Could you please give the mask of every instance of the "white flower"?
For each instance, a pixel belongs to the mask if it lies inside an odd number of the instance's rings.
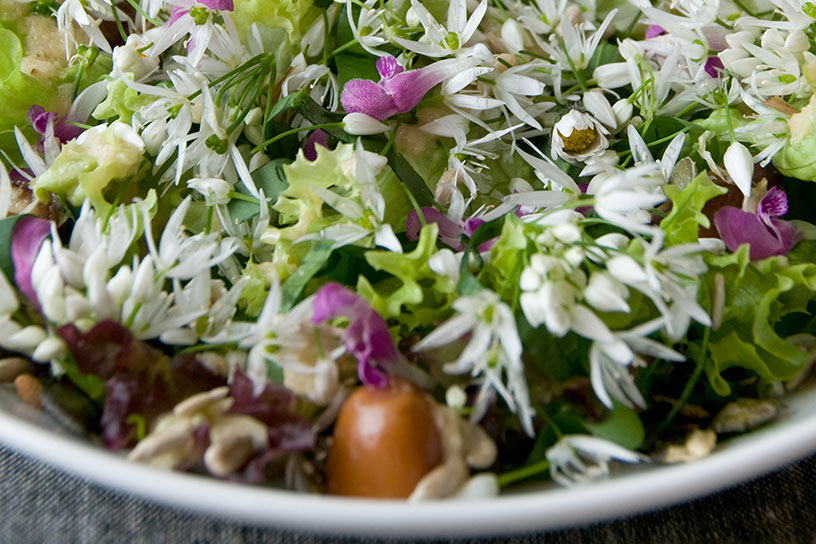
[[[471,333],[468,342],[457,359],[443,367],[444,371],[453,374],[469,373],[473,377],[481,380],[481,388],[473,414],[473,419],[478,420],[484,415],[491,394],[494,390],[503,398],[511,410],[518,413],[525,432],[532,437],[534,433],[532,425],[533,413],[521,358],[522,347],[512,310],[500,300],[497,294],[488,290],[483,290],[474,295],[461,297],[455,300],[452,305],[457,314],[442,324],[415,345],[414,350],[418,352],[445,345],[460,339],[467,333]]]
[[[609,473],[609,462],[614,459],[630,463],[648,461],[647,457],[602,439],[587,435],[566,435],[556,444],[547,450],[546,457],[550,464],[550,473],[553,480],[557,483],[564,486],[571,486],[577,484],[584,484],[607,477]]]
[[[723,163],[729,175],[746,199],[750,197],[752,186],[754,171],[754,161],[751,152],[742,144],[738,142],[733,142],[728,147],[723,157]]]
[[[403,47],[418,54],[436,58],[454,55],[467,44],[478,28],[487,10],[487,0],[481,0],[468,19],[467,14],[467,0],[451,0],[448,5],[447,26],[442,26],[419,0],[411,0],[411,9],[412,15],[422,26],[425,32],[417,42],[396,37],[392,40]]]
[[[656,174],[655,164],[646,164],[621,171],[610,177],[596,177],[588,188],[587,192],[594,195],[594,209],[599,216],[613,224],[633,233],[648,234],[659,237],[662,232],[659,227],[650,224],[651,220],[650,209],[667,199],[659,187],[665,182],[662,176]]]
[[[602,124],[591,115],[578,110],[572,109],[553,126],[552,137],[552,155],[557,156],[569,162],[584,162],[589,158],[598,156],[604,152],[609,144],[607,136],[609,132]]]
[[[366,114],[360,112],[356,112],[345,115],[343,119],[344,129],[347,133],[355,135],[368,135],[384,133],[390,130],[389,126]]]

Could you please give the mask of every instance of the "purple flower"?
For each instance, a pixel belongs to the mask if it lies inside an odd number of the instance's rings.
[[[13,227],[10,252],[14,268],[15,281],[19,289],[29,300],[38,305],[37,295],[31,280],[31,273],[36,256],[43,241],[50,233],[51,227],[50,222],[31,216],[22,216]]]
[[[57,138],[62,145],[78,136],[83,132],[83,129],[67,122],[65,118],[60,119],[57,113],[53,112],[47,112],[42,106],[34,105],[28,110],[28,116],[35,131],[42,136],[38,144],[42,145],[51,125],[53,132],[53,136]]]
[[[174,6],[171,11],[171,17],[168,23],[171,26],[179,19],[190,12],[191,8],[196,7],[196,4],[201,4],[214,11],[234,11],[234,5],[233,0],[196,0],[198,1],[187,2],[187,7],[179,6]]]
[[[405,71],[392,55],[378,58],[376,64],[381,80],[376,83],[370,80],[354,79],[347,82],[342,91],[341,102],[346,113],[364,113],[381,121],[399,113],[404,113],[413,109],[428,91],[444,80],[457,72],[457,68],[466,66],[457,58],[438,62],[420,69]]]
[[[303,153],[305,158],[310,161],[313,161],[317,159],[317,152],[316,145],[319,145],[325,148],[328,148],[329,138],[328,134],[319,129],[318,130],[312,131],[306,139],[303,146]]]
[[[715,214],[714,221],[721,238],[731,252],[735,251],[743,244],[750,244],[750,260],[759,260],[773,256],[786,254],[798,240],[798,233],[791,223],[778,219],[788,211],[787,195],[781,190],[774,186],[760,201],[756,213],[747,212],[731,206],[725,206]]]
[[[463,221],[458,224],[449,219],[443,214],[434,208],[430,207],[422,207],[422,213],[427,223],[436,223],[438,227],[438,240],[459,252],[463,249],[460,237],[464,235],[470,238],[480,226],[484,224],[484,220],[477,218],[470,218]],[[416,211],[412,210],[409,214],[406,221],[406,235],[409,240],[414,241],[418,239],[422,224]],[[495,242],[494,238],[482,244],[477,248],[482,252],[489,250]]]
[[[358,375],[362,383],[380,388],[387,386],[387,377],[381,368],[399,364],[400,358],[383,317],[373,309],[366,300],[337,283],[328,283],[316,293],[311,323],[318,324],[335,317],[346,317],[351,321],[344,331],[342,339],[349,352],[358,359]]]
[[[645,36],[646,39],[651,39],[663,35],[668,34],[667,30],[657,25],[653,24],[648,27]]]
[[[712,78],[717,78],[721,76],[724,71],[724,65],[722,61],[716,56],[710,56],[706,61],[704,67],[705,72]]]

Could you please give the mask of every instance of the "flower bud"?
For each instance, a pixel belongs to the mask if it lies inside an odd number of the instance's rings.
[[[344,129],[347,133],[355,135],[370,135],[384,133],[391,129],[389,126],[366,114],[358,112],[348,114],[343,118],[344,125]]]

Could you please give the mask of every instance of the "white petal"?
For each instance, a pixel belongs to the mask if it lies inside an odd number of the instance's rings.
[[[725,168],[737,186],[746,198],[750,197],[754,169],[753,158],[749,150],[742,144],[738,142],[733,142],[726,151],[723,158]]]

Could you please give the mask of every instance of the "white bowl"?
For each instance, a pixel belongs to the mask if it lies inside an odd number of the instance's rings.
[[[816,393],[803,391],[784,400],[789,409],[780,421],[722,444],[712,455],[694,463],[668,466],[640,466],[625,470],[605,482],[571,489],[556,488],[551,485],[526,486],[518,492],[490,500],[454,501],[414,504],[397,501],[376,501],[301,494],[225,482],[202,476],[164,471],[128,462],[123,457],[72,437],[56,429],[47,417],[23,404],[9,388],[0,387],[0,441],[19,451],[113,489],[130,493],[165,504],[253,524],[338,534],[399,537],[484,536],[581,525],[659,508],[713,492],[762,474],[816,451]]]

